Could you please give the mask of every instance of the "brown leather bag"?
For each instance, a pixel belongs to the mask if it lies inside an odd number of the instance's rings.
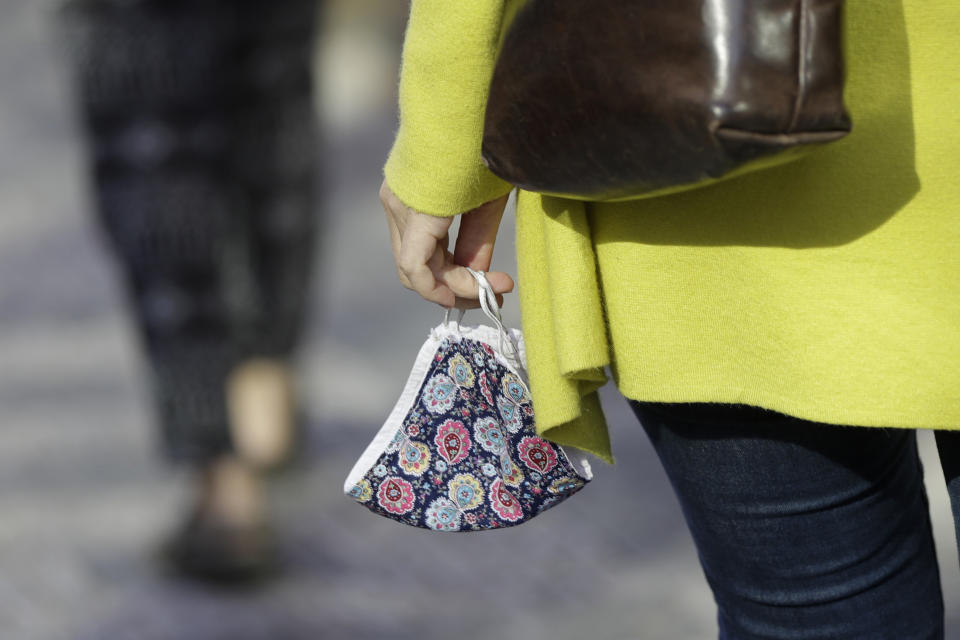
[[[485,164],[497,175],[524,189],[587,200],[613,200],[662,195],[791,160],[809,148],[845,137],[852,125],[843,102],[842,0],[532,0],[520,10],[505,36],[491,83],[482,147]]]

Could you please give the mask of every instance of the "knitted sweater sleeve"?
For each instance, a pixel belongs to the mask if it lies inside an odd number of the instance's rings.
[[[496,177],[482,164],[480,151],[487,94],[496,57],[504,9],[504,0],[413,0],[405,38],[400,78],[400,120],[398,132],[384,170],[387,184],[405,204],[419,211],[436,216],[451,216],[463,213],[509,192],[512,185]]]

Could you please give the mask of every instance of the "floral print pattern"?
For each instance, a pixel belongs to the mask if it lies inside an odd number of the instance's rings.
[[[370,500],[373,495],[373,490],[370,482],[365,479],[361,479],[359,483],[352,488],[349,495],[359,502],[364,503]]]
[[[499,455],[506,450],[507,444],[506,438],[502,428],[496,419],[489,417],[485,417],[478,420],[474,425],[474,432],[476,436],[478,444],[485,450],[494,454]]]
[[[502,390],[504,394],[516,404],[519,405],[527,401],[525,388],[518,377],[511,373],[507,373],[502,380]]]
[[[437,350],[414,404],[379,459],[348,494],[375,512],[410,525],[441,531],[472,531],[496,529],[521,523],[580,490],[588,481],[578,475],[559,448],[536,436],[528,391],[518,375],[499,362],[489,344],[465,338],[446,338]]]
[[[520,431],[523,426],[523,420],[524,416],[521,406],[511,399],[504,396],[498,396],[496,402],[500,415],[501,420],[509,433],[514,434]]]
[[[491,406],[494,406],[494,401],[486,373],[481,373],[479,382],[481,393],[487,404]],[[481,362],[482,364],[482,357]]]
[[[500,518],[509,522],[515,522],[521,518],[523,513],[519,500],[509,491],[499,479],[495,480],[491,489],[490,501],[493,509]]]
[[[460,529],[460,524],[461,513],[450,499],[445,497],[440,497],[433,501],[428,508],[426,512],[426,525],[430,528],[439,531],[456,531]]]
[[[406,440],[405,434],[402,430],[398,430],[391,441],[388,445],[386,449],[386,453],[392,453],[397,452]]]
[[[524,480],[524,476],[521,470],[506,454],[502,459],[502,472],[501,479],[508,485],[517,488],[521,486]]]
[[[484,495],[484,489],[479,479],[472,475],[468,474],[458,474],[449,484],[449,496],[461,510],[465,511],[473,509],[480,505],[483,501]]]
[[[576,487],[579,480],[573,477],[566,476],[553,481],[548,488],[548,491],[553,494],[563,495]]]
[[[400,457],[399,463],[404,472],[409,476],[422,476],[429,466],[431,457],[429,447],[424,443],[408,440],[402,449]]]
[[[392,476],[385,479],[378,489],[377,497],[377,501],[380,506],[388,512],[397,515],[402,515],[412,510],[414,505],[414,498],[412,484],[396,476]]]
[[[474,375],[473,370],[465,358],[462,354],[456,354],[450,361],[448,372],[450,377],[455,381],[458,386],[465,387],[472,387],[474,383]]]
[[[471,444],[469,433],[461,421],[448,420],[438,429],[435,443],[439,450],[440,455],[451,465],[459,463],[469,455]]]
[[[428,380],[421,398],[426,409],[432,413],[437,414],[445,413],[451,409],[457,397],[457,388],[452,379],[442,373],[434,376]]]
[[[557,465],[558,457],[556,452],[552,445],[546,441],[538,437],[532,436],[528,436],[523,438],[518,446],[521,461],[531,470],[542,474],[547,473]]]

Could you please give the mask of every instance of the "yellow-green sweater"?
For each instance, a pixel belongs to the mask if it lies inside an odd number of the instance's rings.
[[[580,447],[611,460],[609,438],[596,393],[608,364],[623,395],[644,401],[745,403],[824,423],[912,428],[960,429],[960,46],[960,13],[955,0],[851,0],[847,1],[848,99],[855,130],[847,139],[798,162],[685,194],[616,204],[584,203],[520,191],[517,214],[518,284],[538,429],[552,440]],[[516,0],[413,0],[402,60],[399,131],[384,171],[389,185],[406,204],[431,215],[460,214],[511,189],[482,166],[479,153],[486,94],[504,24],[516,9]]]

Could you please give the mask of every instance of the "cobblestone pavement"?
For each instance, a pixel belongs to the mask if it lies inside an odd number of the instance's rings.
[[[396,285],[377,196],[379,168],[391,138],[397,22],[378,18],[383,2],[351,0],[333,3],[318,66],[323,73],[320,109],[327,122],[325,212],[312,325],[302,359],[304,397],[312,419],[306,465],[278,478],[272,490],[289,570],[285,578],[259,591],[211,591],[164,576],[151,559],[151,551],[184,502],[184,473],[164,466],[155,456],[141,366],[118,294],[117,277],[90,222],[78,137],[71,113],[63,61],[50,25],[51,0],[6,0],[0,8],[0,529],[0,640],[175,640],[515,638],[563,640],[694,639],[713,635],[712,606],[681,518],[659,466],[624,402],[613,394],[605,397],[619,459],[632,462],[612,468],[597,463],[598,479],[578,498],[518,529],[477,536],[435,536],[376,518],[340,495],[342,479],[390,409],[414,355],[438,313]],[[960,580],[942,483],[926,437],[924,445],[953,638],[960,638]],[[510,265],[511,230],[506,228],[496,261]],[[516,302],[506,314],[516,325]]]

